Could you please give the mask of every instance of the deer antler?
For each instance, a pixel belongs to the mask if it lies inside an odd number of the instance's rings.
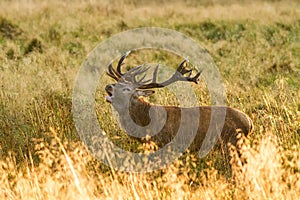
[[[159,65],[156,66],[153,75],[152,79],[145,80],[143,79],[147,76],[146,75],[145,73],[139,80],[136,80],[136,76],[140,74],[142,74],[149,70],[149,66],[148,68],[143,68],[143,65],[138,66],[131,69],[125,73],[121,73],[121,67],[125,58],[129,55],[130,51],[128,51],[121,57],[119,61],[117,66],[117,70],[114,69],[111,62],[108,67],[107,75],[108,75],[117,81],[125,81],[133,83],[137,85],[139,90],[140,89],[144,89],[159,88],[164,87],[178,81],[186,81],[193,82],[197,84],[198,83],[198,79],[202,71],[198,72],[194,77],[190,76],[192,75],[192,69],[188,70],[186,68],[186,63],[189,61],[185,58],[182,63],[179,66],[176,71],[172,76],[172,77],[165,81],[161,83],[156,82],[157,78],[157,74]],[[186,76],[184,75],[189,74]]]

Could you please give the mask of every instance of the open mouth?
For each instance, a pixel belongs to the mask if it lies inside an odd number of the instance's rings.
[[[105,88],[106,92],[108,95],[106,97],[106,101],[111,103],[112,101],[112,93],[113,87],[111,85],[107,85]]]

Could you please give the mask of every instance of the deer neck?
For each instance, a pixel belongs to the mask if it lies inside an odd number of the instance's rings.
[[[143,126],[145,126],[149,124],[150,122],[150,118],[149,113],[151,106],[151,104],[147,102],[146,103],[143,99],[137,98],[139,99],[132,99],[130,103],[131,103],[130,105],[129,112],[130,110],[130,115],[133,121],[135,121],[138,125]]]
[[[137,98],[133,97],[133,99],[132,97],[128,103],[128,106],[124,106],[126,107],[122,109],[117,109],[117,111],[119,114],[120,120],[123,126],[127,127],[127,124],[129,124],[133,122],[138,125],[141,126],[145,126],[149,124],[150,122],[150,118],[149,113],[151,106],[151,104],[139,98]]]

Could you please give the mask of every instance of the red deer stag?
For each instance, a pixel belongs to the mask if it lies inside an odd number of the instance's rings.
[[[209,128],[211,121],[211,116],[213,108],[217,112],[225,112],[223,123],[220,126],[218,120],[214,121],[212,126],[219,127],[223,125],[220,129],[220,140],[222,144],[230,143],[236,146],[238,132],[242,132],[246,136],[252,131],[253,127],[251,119],[244,113],[236,109],[225,106],[205,106],[184,108],[173,106],[165,106],[153,105],[143,100],[141,97],[145,97],[154,93],[153,88],[161,88],[178,81],[185,81],[197,83],[201,72],[197,73],[193,78],[191,75],[193,70],[186,70],[185,65],[187,60],[183,61],[171,78],[161,83],[156,82],[158,66],[155,68],[152,80],[144,80],[146,75],[145,72],[150,68],[143,68],[141,65],[131,69],[125,73],[121,73],[121,66],[125,58],[129,55],[129,51],[120,58],[116,70],[112,67],[112,62],[108,68],[107,75],[116,80],[117,83],[107,85],[105,89],[108,95],[105,99],[111,103],[119,115],[121,125],[126,131],[129,134],[135,138],[139,139],[146,136],[146,134],[151,135],[151,140],[161,147],[169,143],[177,134],[180,124],[182,108],[189,113],[186,117],[185,123],[187,123],[187,128],[192,123],[197,123],[197,132],[189,148],[192,153],[200,150]],[[155,119],[156,123],[150,127],[151,119]],[[140,132],[140,127],[148,127],[144,132]],[[137,81],[137,75],[144,75]],[[195,120],[195,116],[199,116],[199,120]],[[135,135],[130,134],[136,131]],[[187,130],[185,134],[190,134]]]

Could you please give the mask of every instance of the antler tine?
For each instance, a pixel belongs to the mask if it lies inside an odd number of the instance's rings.
[[[106,72],[106,74],[117,81],[119,80],[113,75],[108,72]]]
[[[123,62],[128,55],[129,55],[131,51],[127,51],[120,59],[117,66],[117,71],[121,76],[125,75],[121,72],[121,66],[123,63]]]
[[[153,77],[152,82],[156,82],[158,69],[159,65],[159,63],[155,68],[153,73]]]
[[[120,80],[121,76],[121,75],[114,70],[112,64],[113,61],[111,61],[108,67],[108,71],[106,71],[106,74],[109,75],[109,76],[117,81]]]
[[[149,70],[151,68],[149,67],[143,68],[143,65],[141,65],[141,69],[140,67],[138,71],[134,73],[135,76],[139,74],[141,74]]]
[[[145,72],[149,70],[149,67],[145,68],[143,68],[143,65],[139,65],[141,66],[138,66],[129,70],[129,71],[124,74],[125,81],[126,80],[140,85],[141,84],[145,84],[145,83],[150,81],[148,79],[146,82],[142,80],[146,77],[146,74],[142,75],[144,76],[138,80],[136,80],[136,76]]]
[[[146,76],[146,74],[144,74],[142,78],[140,78],[138,82],[141,86],[145,84],[149,83],[149,81],[155,82],[156,80],[156,76],[158,67],[157,65],[153,74],[153,78],[152,79],[148,79],[144,81],[143,81]],[[151,68],[149,67],[143,70],[143,72],[145,72],[149,70]]]
[[[187,61],[188,63],[188,58],[185,58],[181,63],[177,69],[177,71],[181,71],[185,66],[184,66]]]
[[[141,86],[138,88],[143,89],[147,89],[148,87],[150,88],[159,87],[163,87],[161,86],[157,83],[156,84],[157,75],[159,64],[155,67],[153,74],[153,78],[152,79],[148,79],[144,81],[141,81],[145,78],[146,74],[141,78],[139,82]],[[147,71],[149,69],[148,67]],[[148,82],[151,81],[151,83]]]
[[[181,73],[182,74],[186,74],[188,72],[192,72],[192,70],[189,70],[185,69],[186,65],[186,63],[190,62],[189,61],[188,58],[189,57],[185,58],[177,69],[177,71]]]
[[[125,73],[124,74],[123,76],[126,81],[133,82],[135,81],[134,77],[138,74],[138,72],[142,67],[142,65],[135,67],[131,69]]]
[[[193,77],[191,77],[192,71],[190,73],[187,77],[185,77],[187,81],[189,81],[193,82],[197,84],[198,83],[198,79],[201,74],[203,70],[201,70]]]

